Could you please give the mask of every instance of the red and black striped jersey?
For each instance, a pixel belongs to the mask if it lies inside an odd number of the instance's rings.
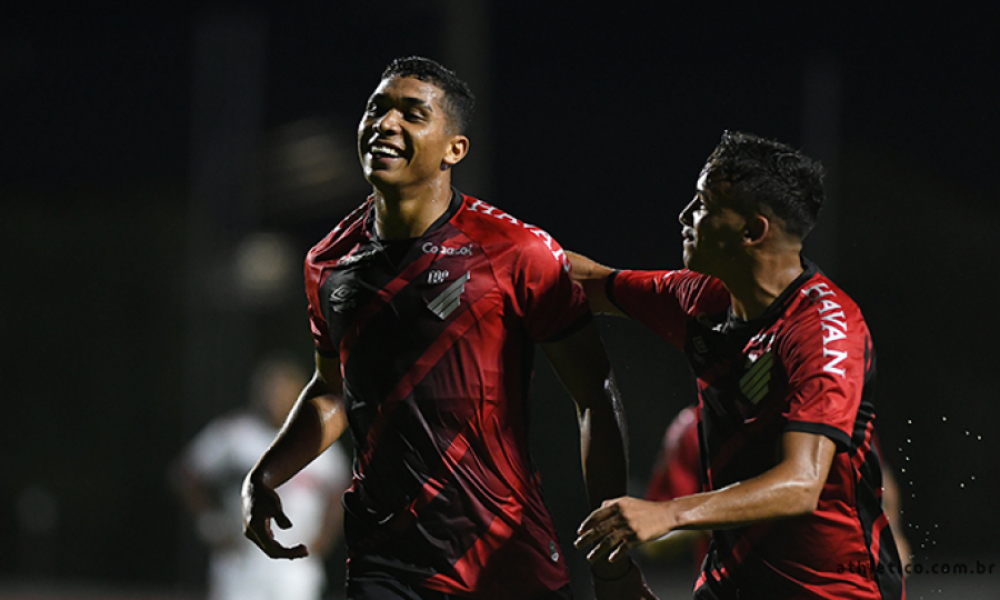
[[[695,598],[754,598],[785,599],[813,598],[866,599],[903,597],[900,563],[886,517],[881,510],[881,470],[877,447],[873,442],[874,408],[872,402],[875,357],[869,331],[857,304],[807,261],[804,273],[758,318],[748,323],[733,316],[729,292],[719,280],[686,270],[661,272],[621,271],[608,279],[608,296],[626,314],[642,322],[685,352],[697,378],[700,414],[699,436],[703,489],[714,490],[757,476],[776,466],[780,456],[780,436],[785,431],[801,431],[825,435],[835,442],[838,450],[815,512],[803,516],[715,532],[696,587]]]
[[[450,208],[420,239],[383,242],[372,231],[373,203],[371,198],[347,217],[309,253],[305,266],[310,319],[318,352],[340,360],[355,456],[354,483],[344,496],[350,573],[377,570],[413,584],[450,594],[509,600],[530,598],[568,584],[568,573],[527,447],[527,403],[535,342],[556,341],[589,321],[589,307],[580,287],[572,282],[564,251],[547,233],[477,199],[455,192]]]

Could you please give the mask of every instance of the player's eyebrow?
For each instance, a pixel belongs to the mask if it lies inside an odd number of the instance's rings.
[[[404,97],[400,99],[402,103],[407,105],[425,110],[428,112],[433,112],[433,105],[425,100],[421,98],[411,97]]]
[[[397,99],[388,94],[382,93],[378,93],[371,96],[368,102],[382,102],[387,101],[394,102],[398,102],[409,107],[417,107],[425,110],[429,112],[433,112],[433,104],[422,98],[416,97],[405,96]]]

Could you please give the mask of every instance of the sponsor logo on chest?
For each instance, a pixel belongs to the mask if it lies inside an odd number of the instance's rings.
[[[423,254],[431,254],[439,256],[472,256],[473,252],[473,243],[457,246],[437,245],[432,242],[425,242],[421,247]]]

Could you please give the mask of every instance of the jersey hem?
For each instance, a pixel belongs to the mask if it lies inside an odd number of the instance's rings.
[[[833,426],[827,424],[821,423],[797,421],[789,421],[784,428],[785,431],[795,431],[822,435],[829,438],[836,443],[838,453],[850,450],[851,441],[850,437],[841,430]]]

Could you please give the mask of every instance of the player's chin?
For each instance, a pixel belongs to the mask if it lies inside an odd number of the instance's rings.
[[[377,188],[385,186],[391,186],[395,184],[397,179],[391,171],[387,169],[375,167],[370,167],[366,165],[364,172],[366,180],[371,184]]]

